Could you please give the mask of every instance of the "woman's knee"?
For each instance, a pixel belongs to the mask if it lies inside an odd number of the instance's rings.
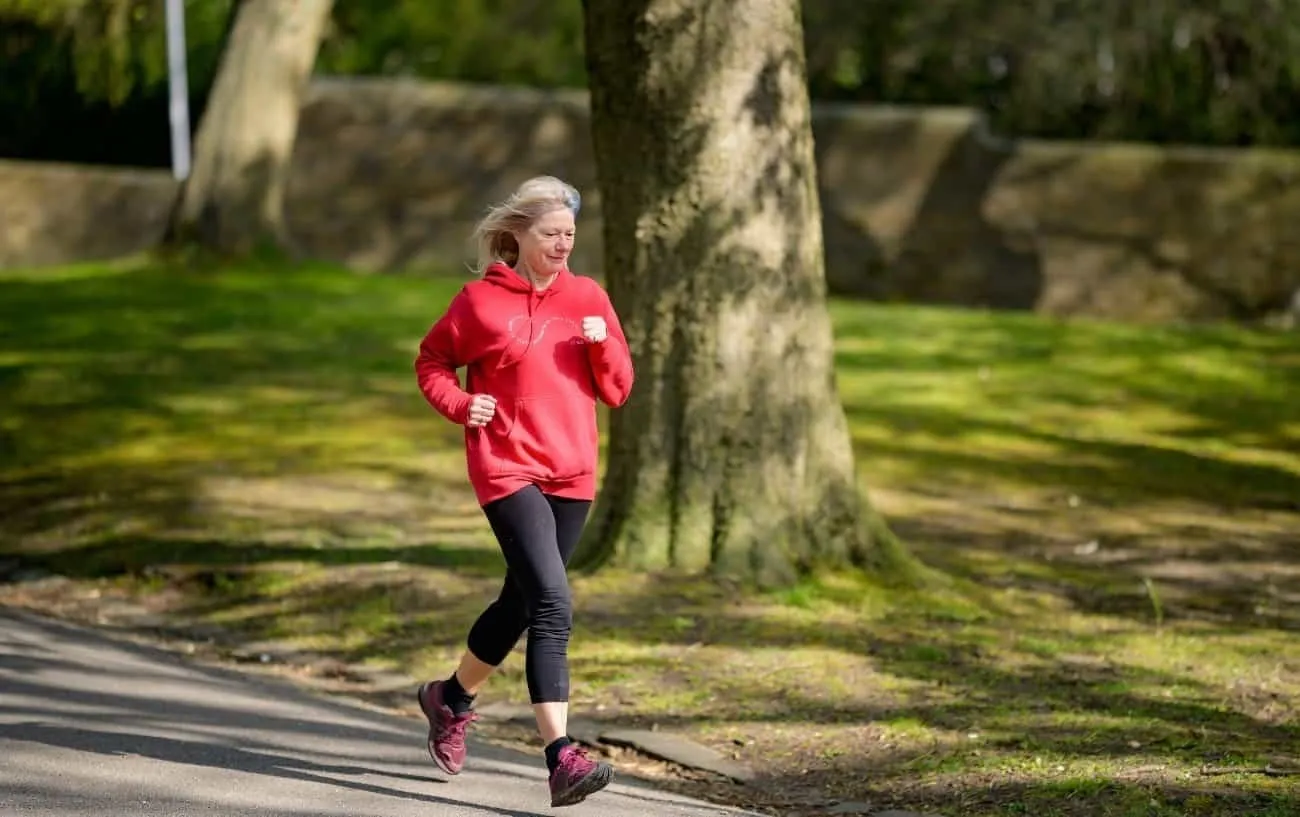
[[[539,588],[531,604],[529,626],[535,629],[544,630],[551,634],[567,636],[571,630],[573,618],[572,596],[569,584],[565,581],[545,584]]]
[[[501,663],[518,642],[527,626],[527,614],[521,602],[498,599],[485,610],[473,624],[468,634],[467,645],[470,651],[483,662],[495,666]]]

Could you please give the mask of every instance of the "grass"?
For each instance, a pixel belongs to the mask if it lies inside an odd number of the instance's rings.
[[[958,815],[1278,816],[1300,812],[1299,779],[1261,773],[1300,746],[1294,701],[1300,700],[1300,549],[1300,336],[1225,327],[1162,328],[1056,321],[1025,315],[834,302],[839,376],[866,488],[921,557],[957,579],[951,590],[887,592],[862,575],[825,576],[767,595],[745,595],[694,577],[604,573],[576,580],[575,706],[592,717],[679,730],[761,767],[765,779],[742,789],[682,776],[672,785],[794,814],[819,814],[835,799]],[[109,621],[126,601],[175,623],[219,628],[228,643],[293,645],[346,662],[421,676],[447,671],[474,616],[495,590],[502,564],[464,481],[458,431],[434,416],[415,390],[411,364],[419,337],[459,285],[455,280],[361,276],[321,267],[189,271],[126,263],[0,274],[0,555],[69,579],[0,585],[0,601]],[[522,700],[522,660],[514,656],[485,698]]]

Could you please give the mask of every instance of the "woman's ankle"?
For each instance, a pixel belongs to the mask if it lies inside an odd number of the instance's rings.
[[[548,771],[552,772],[558,767],[560,753],[564,747],[572,743],[571,739],[566,736],[559,738],[544,747],[544,752]]]
[[[452,711],[456,715],[463,715],[471,710],[476,696],[467,691],[454,672],[444,683],[443,690],[443,701]]]

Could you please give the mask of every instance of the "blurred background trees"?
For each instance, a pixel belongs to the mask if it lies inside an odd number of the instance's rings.
[[[803,0],[810,89],[815,101],[974,106],[986,112],[994,130],[1009,136],[1221,145],[1300,146],[1300,0],[1024,0],[1012,4],[993,0]],[[0,156],[150,166],[168,165],[166,67],[162,0],[0,0],[0,122]],[[400,76],[551,87],[585,87],[581,0],[337,0],[316,67],[322,73]],[[198,122],[237,0],[186,0],[193,121]]]

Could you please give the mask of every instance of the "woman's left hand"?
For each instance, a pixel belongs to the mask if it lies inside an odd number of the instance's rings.
[[[607,330],[607,326],[605,320],[599,316],[589,316],[583,318],[581,324],[583,336],[588,342],[597,344],[601,343],[608,337]]]

